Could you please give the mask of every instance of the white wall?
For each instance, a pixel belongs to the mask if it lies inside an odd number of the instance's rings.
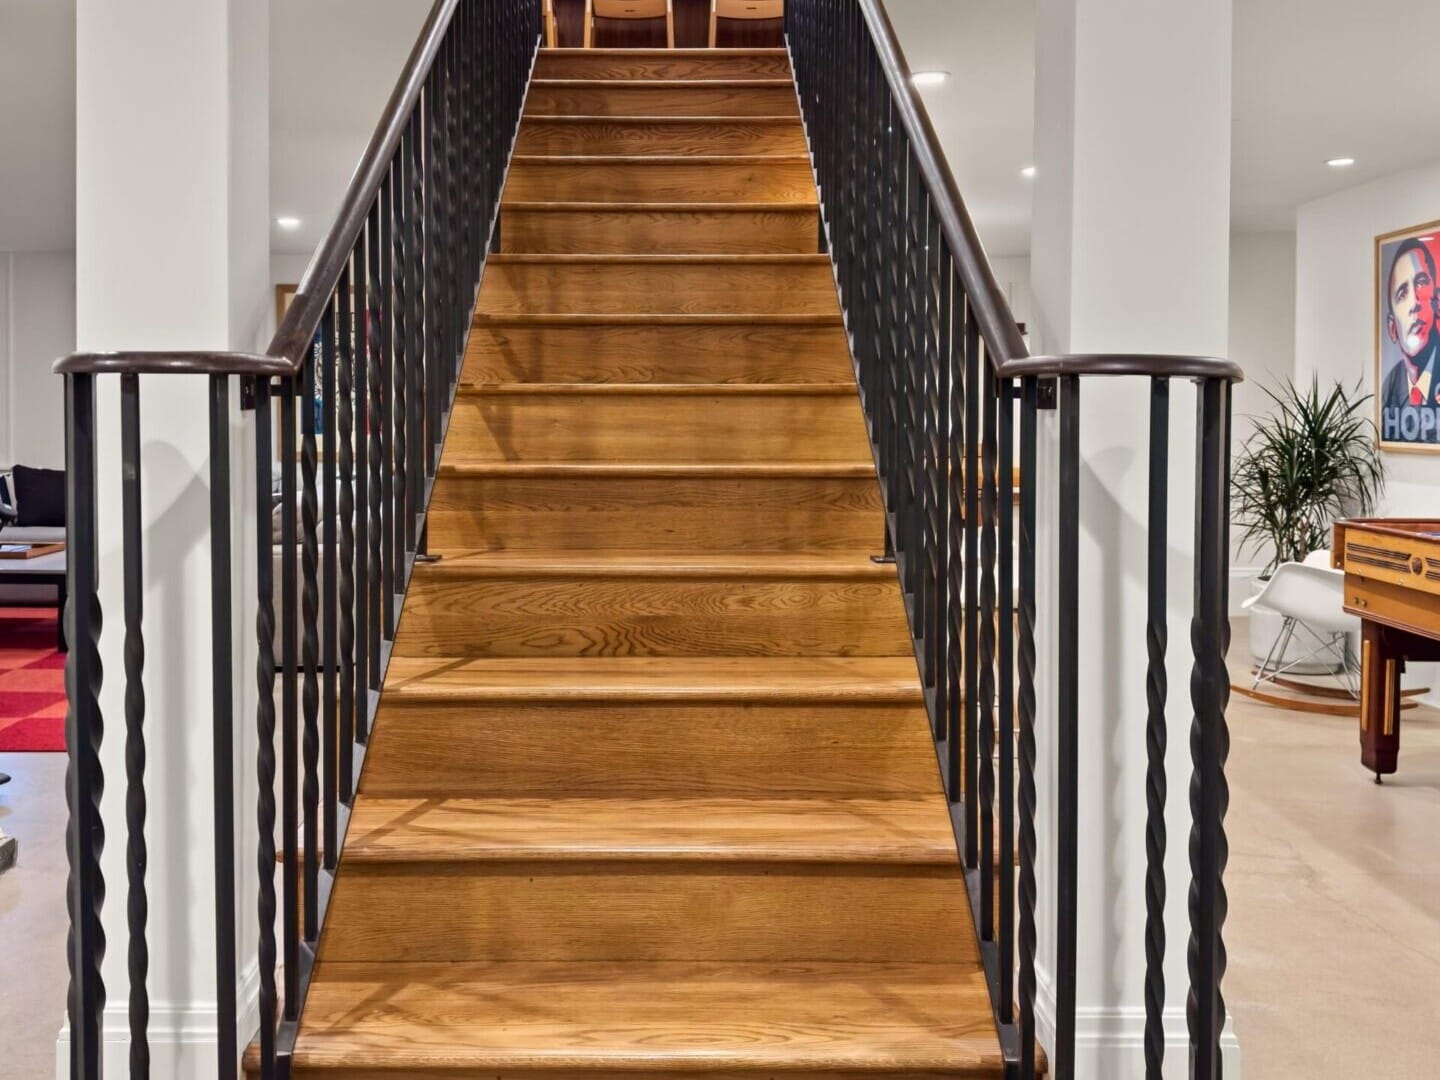
[[[1270,412],[1271,402],[1265,391],[1293,377],[1295,364],[1296,238],[1293,232],[1234,233],[1231,239],[1229,357],[1243,367],[1246,380],[1235,388],[1233,445],[1237,453],[1253,431],[1253,418]],[[1250,595],[1250,583],[1270,559],[1269,547],[1240,546],[1240,529],[1232,528],[1232,614],[1238,612],[1240,603]]]
[[[73,251],[0,253],[0,467],[17,463],[58,469],[64,465],[63,406],[62,380],[51,371],[55,360],[75,350],[75,260]]]
[[[1033,319],[1034,305],[1030,282],[1030,260],[1028,256],[991,258],[991,266],[1001,290],[1005,294],[1017,322],[1029,325]]]
[[[1296,333],[1296,380],[1308,380],[1314,373],[1324,383],[1338,378],[1348,386],[1360,379],[1364,392],[1374,393],[1375,310],[1374,241],[1379,234],[1440,219],[1440,161],[1302,205],[1297,212]],[[1440,455],[1386,452],[1383,456],[1387,484],[1377,512],[1381,516],[1440,517]],[[1429,702],[1440,705],[1440,669],[1435,665],[1410,664],[1406,684],[1432,686]]]

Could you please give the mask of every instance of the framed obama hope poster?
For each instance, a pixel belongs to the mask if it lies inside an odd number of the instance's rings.
[[[1375,391],[1379,442],[1381,450],[1440,452],[1440,293],[1437,289],[1437,265],[1440,261],[1440,221],[1376,237],[1377,346]]]

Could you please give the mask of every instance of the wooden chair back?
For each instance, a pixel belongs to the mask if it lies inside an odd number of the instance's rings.
[[[717,34],[719,19],[736,20],[767,20],[784,18],[784,0],[711,0],[711,10],[709,32],[709,46],[714,49],[717,44]]]
[[[555,48],[557,42],[556,17],[554,7],[554,0],[544,0],[543,7],[544,30],[546,47]]]
[[[587,0],[584,21],[584,48],[593,48],[593,35],[596,18],[634,20],[664,18],[666,22],[667,47],[675,48],[673,0]]]

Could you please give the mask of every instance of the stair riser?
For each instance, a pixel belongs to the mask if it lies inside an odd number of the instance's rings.
[[[816,192],[808,158],[719,162],[657,161],[577,163],[543,158],[539,160],[517,160],[511,167],[503,196],[507,203],[521,201],[558,202],[776,202],[816,204]]]
[[[854,384],[854,377],[843,327],[774,327],[735,325],[531,326],[515,325],[500,327],[480,324],[471,332],[463,379],[470,383],[517,382],[769,383],[818,382]]]
[[[867,865],[845,865],[553,862],[363,865],[351,860],[338,880],[321,945],[326,962],[604,961],[608,960],[766,962],[843,960],[861,962],[965,962],[974,960],[965,889],[959,868]]]
[[[643,53],[639,50],[625,50],[637,55],[627,55],[623,52],[599,50],[556,52],[543,49],[538,55],[534,75],[537,79],[706,79],[790,78],[789,58],[783,53],[756,54],[740,50],[720,50],[702,55],[666,55],[662,53]]]
[[[672,155],[765,154],[804,154],[809,151],[798,119],[787,117],[782,123],[758,119],[669,120],[615,119],[528,118],[519,134],[515,154],[599,155],[642,154]]]
[[[867,462],[870,452],[858,401],[850,394],[701,395],[605,394],[463,395],[456,401],[445,448],[452,462],[467,460],[492,461],[686,462],[799,460]]]
[[[535,254],[562,254],[580,252],[595,254],[814,254],[818,246],[818,211],[700,211],[520,210],[509,208],[501,211],[502,247],[506,253]]]
[[[417,573],[408,595],[395,655],[500,657],[905,655],[911,649],[896,583],[878,580],[758,580],[743,578],[504,577],[476,579]]]
[[[820,793],[837,796],[937,795],[940,790],[935,757],[926,738],[926,717],[920,705],[666,703],[638,701],[561,704],[408,704],[394,696],[387,698],[375,725],[361,791],[369,796],[422,797],[590,795],[687,796],[742,793],[769,796]]]
[[[575,115],[613,117],[683,116],[697,117],[798,116],[798,104],[791,86],[719,87],[610,86],[598,81],[588,86],[532,83],[526,105],[526,119],[533,117]]]
[[[629,551],[662,553],[747,551],[878,550],[883,538],[881,495],[874,478],[712,478],[685,480],[666,477],[486,477],[478,478],[442,475],[435,487],[428,521],[431,551],[442,552],[486,550]]]
[[[799,262],[684,263],[664,262],[494,262],[488,266],[479,299],[480,314],[516,315],[541,312],[560,314],[771,314],[829,315],[839,311],[833,276],[829,265],[813,261]]]

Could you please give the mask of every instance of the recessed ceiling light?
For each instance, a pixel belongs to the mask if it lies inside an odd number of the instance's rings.
[[[301,221],[298,217],[290,216],[280,216],[275,219],[276,225],[280,228],[289,231],[297,230],[301,225]]]
[[[1032,165],[1024,166],[1020,171],[1020,175],[1026,179],[1033,179],[1036,175],[1037,171],[1036,166]]]
[[[1352,166],[1356,163],[1356,159],[1352,157],[1337,157],[1326,160],[1326,165],[1332,168],[1346,168]]]
[[[948,78],[949,72],[938,70],[916,72],[912,76],[912,82],[917,86],[933,86],[941,84]]]

